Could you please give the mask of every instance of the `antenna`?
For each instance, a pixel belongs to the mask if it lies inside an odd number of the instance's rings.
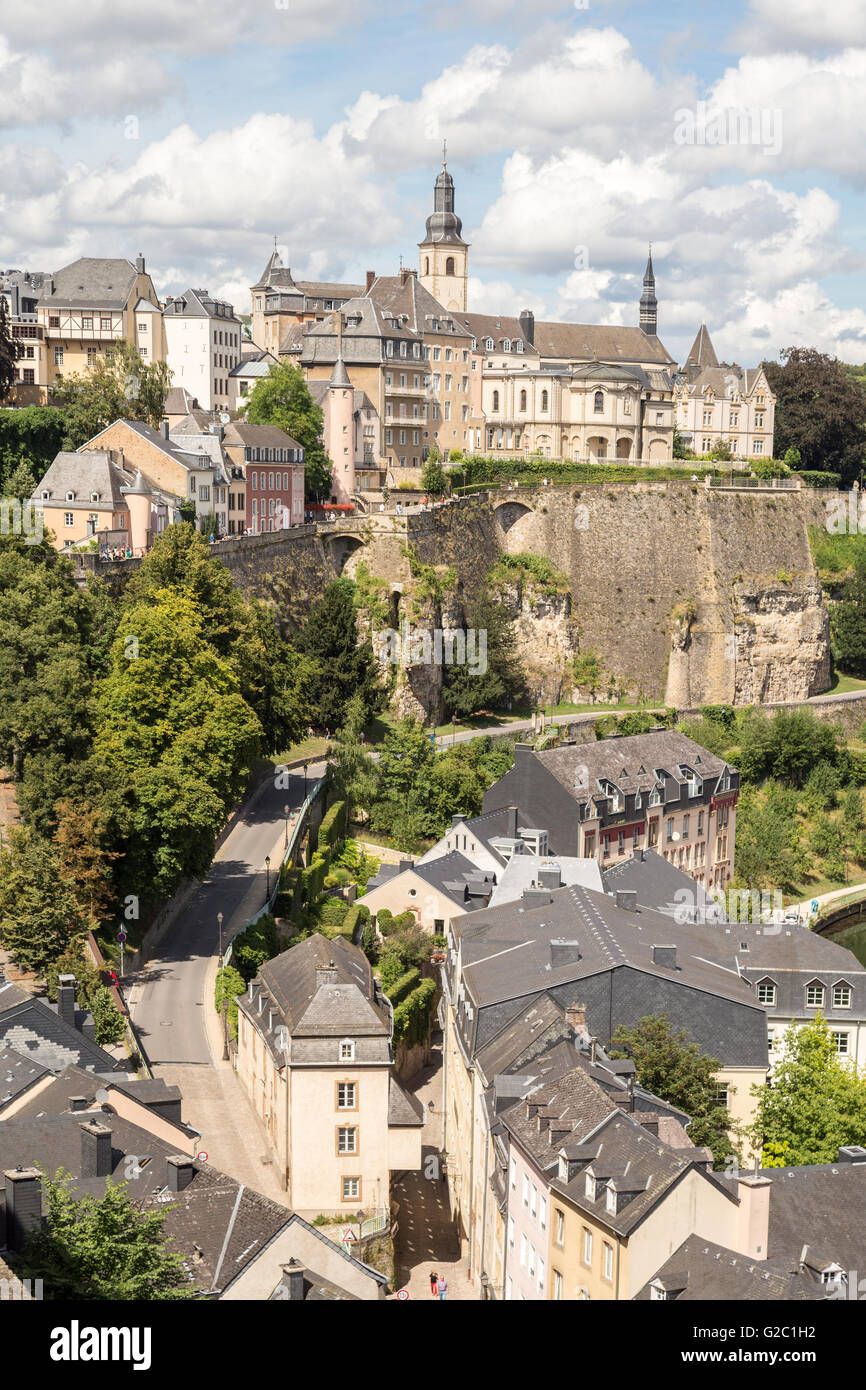
[[[443,169],[447,168],[447,140],[443,140]]]

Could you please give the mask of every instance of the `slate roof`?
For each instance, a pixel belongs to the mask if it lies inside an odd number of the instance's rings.
[[[701,369],[720,367],[706,324],[701,324],[693,344],[686,359],[686,365],[693,364]]]
[[[58,1073],[71,1063],[96,1074],[126,1073],[126,1063],[117,1059],[64,1020],[43,1000],[28,994],[0,978],[0,1043],[50,1071]]]
[[[825,1259],[835,1261],[845,1270],[863,1271],[866,1266],[866,1163],[856,1162],[762,1170],[761,1176],[771,1179],[769,1214],[768,1257],[772,1259],[783,1257],[798,1259],[805,1244]]]
[[[125,419],[120,421],[115,421],[81,446],[79,454],[86,453],[108,430],[120,423],[139,437],[183,467],[189,470],[200,471],[203,465],[201,456],[183,451],[169,439],[146,423],[139,421]]]
[[[657,336],[645,334],[639,327],[550,322],[536,320],[534,331],[534,346],[541,358],[553,358],[565,361],[599,360],[609,362],[673,364],[673,360]]]
[[[540,871],[547,869],[559,869],[561,886],[579,885],[597,891],[603,891],[602,875],[596,859],[561,856],[546,856],[541,858],[532,854],[517,854],[512,856],[502,871],[489,903],[491,909],[502,904],[519,900],[525,889],[536,885]]]
[[[80,506],[91,508],[96,505],[115,509],[123,505],[124,498],[121,488],[132,486],[134,474],[113,462],[107,451],[95,450],[86,452],[62,451],[55,456],[30,499],[41,508]],[[72,503],[66,498],[67,491],[75,494]],[[91,499],[93,493],[98,494],[99,502],[95,504]],[[43,500],[42,493],[46,490],[50,492],[50,497]]]
[[[512,316],[462,312],[455,315],[470,335],[476,339],[478,352],[494,351],[498,353],[505,351],[502,345],[508,339],[512,345],[509,351],[520,357],[537,357],[538,353],[533,344],[527,337],[518,317]],[[485,347],[486,338],[492,338],[495,346],[492,350]],[[519,353],[513,344],[522,339],[523,347]]]
[[[416,273],[411,272],[404,276],[378,276],[366,292],[366,296],[372,299],[383,308],[399,315],[406,315],[407,326],[419,333],[444,334],[457,337],[471,337],[471,331],[463,322],[465,316],[447,309],[421,284]],[[449,322],[453,325],[452,329],[447,328]],[[434,319],[439,326],[434,328]]]
[[[36,1118],[42,1115],[57,1115],[65,1112],[74,1113],[81,1119],[96,1118],[102,1123],[110,1124],[112,1112],[111,1090],[119,1092],[147,1108],[151,1107],[162,1123],[174,1124],[178,1133],[177,1144],[185,1149],[189,1147],[189,1138],[197,1132],[193,1128],[166,1115],[159,1107],[181,1099],[180,1089],[157,1078],[128,1079],[123,1076],[97,1076],[74,1065],[69,1065],[56,1075],[50,1084],[14,1113],[16,1119]],[[85,1103],[84,1110],[71,1111],[72,1097],[82,1097]],[[98,1094],[109,1099],[97,1099]]]
[[[163,311],[166,318],[177,317],[205,317],[216,321],[232,323],[239,322],[232,305],[209,294],[206,289],[195,289],[189,288],[182,293],[167,300]],[[229,312],[219,312],[225,309]]]
[[[481,871],[461,852],[453,851],[426,862],[416,864],[406,873],[412,873],[468,911],[482,904],[495,885],[495,876],[491,873]]]
[[[281,429],[272,425],[256,425],[237,420],[226,425],[223,441],[226,445],[233,446],[240,445],[247,447],[302,450],[303,446],[296,440]]]
[[[423,1106],[419,1100],[405,1091],[395,1073],[391,1072],[389,1076],[389,1089],[388,1122],[389,1126],[423,1126],[425,1122],[425,1116]]]
[[[329,939],[317,933],[262,965],[254,986],[263,987],[273,1001],[282,1023],[294,1034],[318,1033],[328,1037],[350,1031],[353,1035],[390,1033],[390,1025],[383,1012],[373,1003],[374,991],[372,972],[366,957],[359,948],[341,938]],[[332,964],[338,973],[338,984],[318,987],[316,971]],[[256,1015],[249,1005],[245,995],[238,1002],[254,1019]]]
[[[314,299],[323,299],[327,298],[340,299],[355,299],[363,294],[365,287],[359,284],[344,282],[328,282],[300,280],[294,282],[305,296]]]
[[[321,379],[307,381],[307,387],[314,401],[321,406],[330,387],[330,381]],[[353,412],[358,412],[364,410],[375,410],[375,406],[365,391],[353,387]]]
[[[44,283],[38,303],[39,307],[79,306],[83,307],[120,309],[125,307],[134,288],[138,273],[133,262],[124,259],[82,257],[54,273],[52,291],[50,279]]]
[[[652,1297],[651,1286],[658,1283],[666,1290],[669,1301],[728,1301],[823,1300],[826,1291],[790,1259],[758,1260],[692,1235],[661,1265],[655,1275],[634,1296],[635,1301],[648,1301]]]
[[[11,1102],[18,1099],[45,1077],[51,1075],[50,1070],[34,1059],[5,1046],[0,1046],[0,1112]]]
[[[163,411],[163,415],[185,415],[199,407],[198,399],[184,387],[170,387],[166,394]]]
[[[424,864],[442,855],[443,851],[441,847],[450,834],[456,831],[470,835],[479,840],[496,860],[504,867],[507,861],[491,841],[499,839],[513,840],[520,838],[519,831],[523,828],[530,829],[534,828],[516,806],[496,807],[473,817],[458,816],[452,817],[452,825],[447,833],[416,862]]]
[[[669,780],[681,787],[688,780],[677,771],[680,764],[690,765],[702,779],[718,777],[727,766],[724,760],[708,752],[686,736],[672,730],[657,730],[645,734],[598,740],[592,743],[564,744],[554,749],[534,754],[539,763],[554,775],[579,803],[600,795],[596,780],[604,779],[615,783],[623,793],[639,791],[650,793],[656,784],[655,768],[664,769]],[[577,785],[577,773],[586,768],[584,785]]]
[[[665,914],[682,916],[686,915],[693,921],[719,922],[726,920],[726,910],[709,896],[701,885],[650,847],[614,865],[602,872],[604,891],[613,896],[617,890],[636,891],[638,904]]]
[[[420,342],[420,336],[407,327],[390,319],[382,308],[372,299],[362,296],[347,301],[342,307],[344,318],[341,356],[348,365],[369,363],[378,364],[386,360],[383,340],[388,339]],[[301,362],[306,367],[324,364],[332,367],[336,361],[338,342],[335,326],[329,318],[320,323],[293,326],[305,330],[300,336],[294,334],[294,341],[299,341]],[[416,362],[419,371],[427,368],[422,357],[405,360]],[[281,352],[287,350],[281,342]]]

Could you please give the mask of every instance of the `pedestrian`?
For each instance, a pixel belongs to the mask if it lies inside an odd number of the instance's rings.
[[[431,1271],[430,1276],[431,1294],[435,1299],[438,1295],[438,1275],[435,1271]]]
[[[438,1277],[437,1286],[438,1297],[440,1301],[446,1301],[447,1291],[448,1286],[447,1279],[444,1275]]]

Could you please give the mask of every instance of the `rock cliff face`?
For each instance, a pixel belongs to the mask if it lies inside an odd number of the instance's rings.
[[[534,699],[547,702],[569,697],[574,653],[595,653],[602,670],[601,691],[615,686],[631,695],[686,708],[706,703],[803,700],[829,684],[829,623],[808,541],[808,525],[824,526],[831,495],[796,491],[723,491],[688,483],[549,487],[473,496],[452,507],[400,518],[379,517],[358,527],[356,540],[313,536],[262,537],[227,543],[219,551],[241,586],[270,600],[288,629],[296,625],[327,582],[341,572],[352,575],[361,563],[389,590],[393,609],[417,627],[446,629],[464,625],[466,611],[503,553],[544,556],[567,580],[566,590],[552,594],[521,579],[501,588],[513,620],[518,652]],[[441,712],[442,667],[422,660],[400,665],[394,695],[397,710],[431,718]],[[424,596],[407,557],[409,547],[419,565],[451,573],[447,594],[432,602]]]

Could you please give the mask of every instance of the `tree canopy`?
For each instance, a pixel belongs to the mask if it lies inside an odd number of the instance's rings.
[[[330,583],[319,601],[313,607],[297,638],[296,647],[312,662],[308,692],[318,726],[333,731],[343,724],[348,703],[354,693],[361,697],[365,713],[365,723],[381,706],[383,696],[378,669],[369,639],[359,643],[353,584],[346,576]]]
[[[758,1103],[752,1134],[754,1144],[761,1149],[763,1167],[831,1163],[837,1159],[840,1146],[866,1144],[866,1080],[837,1053],[830,1028],[820,1014],[804,1026],[787,1028],[774,1051],[773,1085],[753,1088]]]
[[[764,362],[763,367],[770,388],[776,397],[774,428],[774,451],[777,457],[784,457],[790,449],[798,449],[804,469],[839,472],[848,484],[859,476],[866,453],[866,387],[837,359],[811,348],[791,347],[781,353],[781,362]]]
[[[246,419],[253,424],[271,424],[284,430],[303,447],[305,462],[305,491],[307,496],[319,498],[328,495],[331,487],[332,465],[322,443],[323,412],[313,399],[301,370],[295,364],[282,362],[271,366],[268,376],[259,380],[249,398]]]
[[[110,354],[100,356],[80,374],[70,376],[53,387],[53,400],[63,409],[64,429],[62,449],[75,450],[118,418],[142,421],[157,429],[163,416],[165,398],[171,383],[171,370],[165,362],[146,362],[133,344],[121,340],[114,343]]]

